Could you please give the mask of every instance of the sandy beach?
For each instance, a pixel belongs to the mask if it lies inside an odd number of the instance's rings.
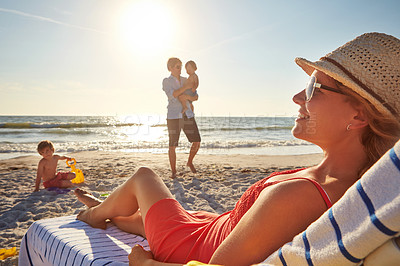
[[[322,158],[322,154],[272,156],[262,155],[211,155],[199,154],[195,159],[195,163],[198,173],[194,174],[185,166],[187,154],[177,154],[178,178],[171,180],[170,175],[168,158],[166,154],[84,151],[84,152],[64,154],[77,159],[77,168],[82,170],[85,176],[85,182],[79,186],[91,192],[98,197],[111,192],[128,178],[141,166],[146,166],[151,168],[164,179],[166,184],[179,202],[188,210],[204,210],[218,213],[222,213],[234,207],[235,203],[248,186],[272,172],[305,167],[316,164]],[[46,190],[41,186],[41,191],[33,193],[36,174],[37,164],[41,157],[37,156],[26,156],[12,159],[0,160],[0,248],[19,247],[22,237],[33,222],[37,220],[76,214],[85,207],[77,201],[72,190],[64,194]],[[0,265],[17,265],[17,255],[0,262]],[[64,162],[59,162],[58,171],[69,171]]]

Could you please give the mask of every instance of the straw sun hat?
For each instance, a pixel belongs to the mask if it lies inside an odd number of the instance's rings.
[[[380,112],[390,115],[399,121],[400,119],[400,40],[392,36],[381,33],[366,33],[343,45],[315,62],[311,62],[303,58],[296,58],[295,62],[310,76],[315,69],[324,73],[345,85],[373,104]]]

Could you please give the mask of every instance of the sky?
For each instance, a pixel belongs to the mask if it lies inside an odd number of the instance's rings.
[[[150,1],[128,0],[0,0],[0,115],[101,115],[166,114],[167,98],[162,89],[162,80],[170,75],[165,64],[169,57],[178,57],[184,62],[194,60],[197,64],[200,83],[198,90],[199,100],[194,103],[196,116],[292,116],[297,114],[298,107],[291,100],[294,94],[302,90],[307,82],[307,76],[294,62],[294,57],[303,57],[314,61],[361,34],[367,32],[383,32],[400,38],[400,0],[301,0],[274,1],[268,0],[156,0]],[[182,70],[182,76],[188,75]]]

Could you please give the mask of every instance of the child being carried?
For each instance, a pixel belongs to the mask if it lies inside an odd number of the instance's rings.
[[[193,97],[197,96],[197,89],[199,85],[199,80],[197,74],[194,72],[198,69],[194,61],[188,61],[185,65],[186,71],[189,76],[187,80],[185,82],[182,88],[186,88],[185,92],[178,97],[178,98],[182,105],[183,109],[182,108],[182,113],[186,113],[185,112],[188,108],[188,104],[189,102],[192,111],[194,111],[194,107],[193,106],[192,101],[189,100],[189,97]]]

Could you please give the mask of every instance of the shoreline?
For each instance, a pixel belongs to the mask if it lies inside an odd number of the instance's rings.
[[[194,163],[198,173],[194,174],[186,167],[187,153],[177,153],[177,165],[178,177],[174,179],[169,179],[170,173],[168,155],[164,154],[124,152],[84,151],[80,152],[63,154],[74,158],[78,161],[76,167],[84,172],[85,182],[79,186],[91,192],[97,197],[111,192],[133,174],[139,167],[144,166],[151,168],[161,177],[174,196],[186,210],[202,210],[219,213],[225,212],[233,208],[236,202],[242,194],[250,185],[273,172],[312,166],[318,163],[322,158],[323,154],[287,155],[241,155],[229,154],[225,155],[201,154],[196,155]],[[72,190],[66,194],[62,194],[44,189],[42,185],[40,191],[33,193],[37,167],[40,156],[31,155],[16,158],[0,160],[0,185],[2,189],[0,196],[1,203],[0,210],[0,248],[19,247],[22,237],[33,222],[37,220],[68,215],[75,215],[85,208],[76,198]],[[7,265],[13,265],[19,257],[14,256],[3,261]],[[58,171],[69,171],[63,160],[58,163]]]
[[[242,155],[249,156],[247,155],[262,156],[282,156],[313,155],[322,153],[322,150],[316,145],[308,144],[308,145],[261,147],[248,147],[219,149],[202,148],[202,146],[196,156],[201,155],[209,155],[232,156]],[[96,150],[65,151],[56,149],[56,154],[76,154],[84,152],[101,152],[135,154],[162,154],[168,156],[168,149],[157,149],[140,149]],[[0,161],[4,160],[15,159],[22,157],[27,157],[31,156],[36,157],[40,160],[40,156],[36,151],[32,152],[14,152],[0,153]],[[185,147],[179,147],[176,151],[177,154],[188,154],[190,146]]]
[[[323,157],[322,153],[299,154],[289,155],[276,155],[254,154],[206,154],[198,153],[194,160],[195,164],[202,164],[212,163],[225,164],[229,166],[248,167],[284,167],[291,166],[295,167],[299,165],[305,164],[305,166],[309,166],[320,161]],[[105,159],[112,159],[114,156],[114,160],[125,159],[136,159],[140,162],[149,162],[150,165],[156,163],[159,168],[161,162],[169,169],[168,154],[162,153],[140,152],[103,151],[79,151],[81,152],[63,153],[61,154],[77,159],[77,167],[84,171],[83,166],[91,160],[101,160],[103,155]],[[24,155],[12,158],[0,159],[0,171],[3,170],[3,166],[7,164],[24,165],[29,168],[34,167],[35,172],[37,164],[42,157],[38,155]],[[188,152],[177,153],[177,166],[179,169],[180,164],[185,165],[185,160],[188,156]],[[68,168],[60,161],[58,165],[58,171],[63,169],[67,172]]]

